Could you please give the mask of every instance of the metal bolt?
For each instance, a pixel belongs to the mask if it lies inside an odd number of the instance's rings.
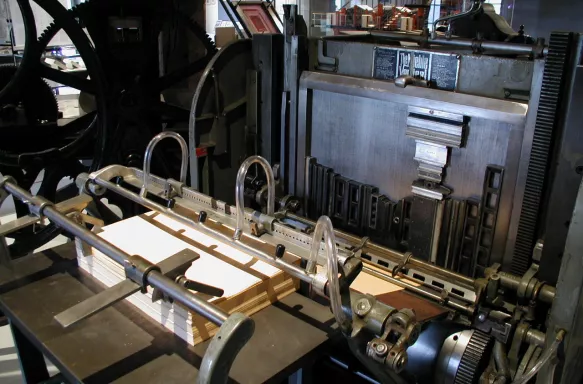
[[[370,301],[366,298],[360,298],[356,303],[355,308],[355,313],[359,316],[365,316],[371,309],[371,305]]]
[[[406,360],[405,356],[401,355],[398,359],[396,364],[397,368],[400,368],[406,364]]]
[[[484,313],[480,313],[478,317],[478,319],[480,322],[484,322],[486,319],[486,315]]]
[[[388,348],[385,343],[380,343],[375,346],[375,352],[380,355],[384,354],[387,352]]]

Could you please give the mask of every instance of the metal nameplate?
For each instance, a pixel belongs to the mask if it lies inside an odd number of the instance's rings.
[[[374,52],[372,74],[373,78],[381,80],[393,80],[398,77],[404,75],[408,75],[426,80],[431,82],[433,87],[443,90],[454,91],[457,87],[460,63],[460,56],[457,54],[433,52],[428,51],[399,48],[375,47]]]

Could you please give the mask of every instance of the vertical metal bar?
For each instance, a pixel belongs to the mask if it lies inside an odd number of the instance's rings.
[[[520,155],[516,179],[514,183],[514,194],[507,190],[501,202],[501,208],[503,213],[510,209],[509,216],[509,220],[501,219],[501,223],[508,221],[508,226],[504,252],[502,262],[502,269],[509,270],[511,266],[521,213],[530,157],[531,153],[538,108],[541,95],[542,81],[542,75],[545,63],[544,60],[536,60],[534,64],[533,73],[533,77],[531,85],[531,97],[528,105],[528,109],[520,151]],[[507,158],[512,158],[510,152],[516,150],[513,146],[509,146],[507,153]],[[510,167],[508,179],[513,181],[513,167]],[[512,184],[507,184],[506,188],[512,187]],[[504,231],[501,227],[498,231]],[[511,198],[513,201],[506,201]]]
[[[258,119],[258,134],[260,137],[260,151],[258,154],[265,158],[272,164],[280,163],[280,178],[284,168],[280,151],[280,144],[281,136],[279,128],[282,123],[281,117],[283,84],[283,60],[284,36],[277,34],[258,34],[253,37],[253,58],[256,70],[259,72],[259,90],[258,97],[260,108]]]
[[[50,378],[43,355],[26,337],[12,322],[10,326],[18,356],[23,379],[25,383],[37,383],[46,381]]]
[[[0,235],[0,265],[5,266],[9,266],[11,263],[11,259],[9,249],[8,247],[4,236]],[[4,190],[0,189],[0,206],[1,208],[8,195],[7,194]]]
[[[291,42],[289,45],[289,61],[285,63],[290,65],[285,69],[288,76],[289,96],[289,125],[288,138],[289,152],[290,160],[296,158],[299,163],[300,157],[298,153],[298,80],[298,36],[291,36]],[[288,161],[288,176],[289,178],[288,187],[291,193],[295,192],[297,196],[301,197],[303,195],[298,195],[296,189],[296,184],[300,180],[296,180],[298,176],[296,170],[298,165],[293,161]],[[303,157],[301,161],[303,164]]]

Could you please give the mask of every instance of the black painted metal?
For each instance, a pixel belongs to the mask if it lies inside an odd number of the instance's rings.
[[[283,84],[283,53],[284,39],[283,35],[267,34],[258,34],[253,36],[253,57],[255,68],[259,73],[259,93],[258,97],[259,119],[258,125],[259,129],[260,146],[259,153],[272,164],[280,163],[280,150],[281,132],[278,128],[281,122],[281,115]]]
[[[25,383],[37,383],[45,381],[49,379],[49,375],[43,355],[26,337],[14,324],[10,323],[12,333],[19,360],[23,378]]]
[[[480,208],[480,220],[477,235],[473,269],[473,277],[482,276],[484,269],[490,266],[490,261],[494,239],[494,234],[497,221],[504,175],[504,168],[497,166],[488,166],[485,173],[484,186]]]
[[[457,272],[470,276],[473,270],[473,260],[475,253],[476,240],[479,227],[479,202],[471,199],[466,202],[465,218],[463,227],[462,238],[459,257],[457,263]]]
[[[543,75],[542,87],[534,134],[532,152],[528,170],[523,203],[511,268],[511,272],[518,275],[524,274],[530,265],[532,252],[536,239],[541,204],[548,170],[549,155],[553,140],[558,124],[557,119],[563,95],[563,91],[568,73],[567,69],[573,37],[573,33],[557,32],[551,35],[548,54]]]

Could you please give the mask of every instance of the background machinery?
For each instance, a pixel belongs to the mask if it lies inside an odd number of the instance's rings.
[[[283,24],[282,33],[256,33],[246,22],[250,15],[229,7],[233,21],[239,21],[247,38],[229,44],[218,52],[184,10],[148,2],[90,1],[69,11],[57,10],[64,30],[86,27],[94,45],[86,59],[89,75],[63,77],[32,60],[30,46],[19,68],[7,67],[7,84],[0,96],[5,106],[0,117],[9,132],[51,129],[56,143],[32,140],[29,148],[14,132],[14,142],[2,152],[3,173],[15,177],[0,179],[0,188],[22,200],[20,215],[47,216],[53,223],[34,234],[29,226],[6,237],[48,239],[62,229],[102,250],[120,264],[132,258],[91,237],[84,225],[72,224],[46,201],[28,195],[29,169],[46,169],[43,195],[53,202],[62,200],[50,176],[75,176],[82,193],[94,196],[86,211],[108,222],[118,220],[100,200],[106,196],[128,215],[143,212],[137,205],[161,212],[300,278],[302,294],[330,305],[343,337],[336,341],[314,370],[314,377],[367,377],[380,382],[411,383],[525,383],[538,373],[537,382],[579,383],[577,324],[582,281],[578,234],[583,196],[580,191],[583,150],[577,127],[576,103],[580,100],[581,34],[554,32],[546,43],[506,29],[489,16],[479,0],[466,15],[448,19],[448,28],[442,35],[426,29],[408,34],[381,27],[360,34],[309,38],[296,6],[286,6],[282,22],[261,2],[245,2],[274,26]],[[45,99],[46,109],[28,108],[27,94],[10,91],[24,70],[38,73],[34,86],[45,90],[41,77],[67,80],[87,94],[88,115],[60,127],[51,97]],[[178,173],[179,157],[173,146],[164,146],[152,163],[151,189],[147,187],[143,153],[153,136],[158,140],[168,134],[189,144],[189,178],[179,182],[168,178]],[[366,274],[403,288],[407,295],[381,296],[349,289],[358,274]],[[193,33],[201,50],[194,58],[170,60],[180,45],[177,31]],[[154,266],[135,261],[139,274],[125,274],[135,284],[162,286]],[[189,308],[228,326],[227,317],[192,299]],[[59,28],[58,21],[32,46],[45,45]],[[287,250],[301,257],[301,267],[290,265],[281,257]],[[244,343],[251,335],[234,330],[228,339]],[[477,26],[468,21],[472,13],[490,18]],[[12,246],[10,254],[27,253],[31,249]],[[73,39],[78,48],[87,43],[82,37]],[[228,357],[229,365],[239,352],[240,345]],[[412,299],[425,303],[412,310]],[[254,209],[244,212],[242,199]],[[183,291],[173,299],[184,302]]]

